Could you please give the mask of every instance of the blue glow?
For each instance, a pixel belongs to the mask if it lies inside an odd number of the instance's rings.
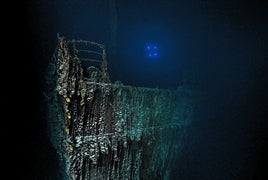
[[[155,44],[147,44],[145,50],[146,48],[146,56],[150,58],[155,58],[153,59],[158,58],[159,53],[159,49],[157,45]]]

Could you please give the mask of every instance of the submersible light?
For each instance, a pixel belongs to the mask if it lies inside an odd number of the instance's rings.
[[[157,45],[155,44],[149,44],[147,45],[146,46],[146,56],[150,58],[157,58],[159,54],[159,49]]]

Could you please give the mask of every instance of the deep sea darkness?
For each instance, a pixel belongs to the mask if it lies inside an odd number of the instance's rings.
[[[3,124],[1,132],[4,171],[11,180],[14,175],[16,179],[37,180],[58,180],[59,174],[55,151],[48,140],[43,99],[43,80],[47,67],[57,43],[57,33],[69,39],[81,39],[95,41],[106,45],[108,54],[108,66],[112,81],[120,80],[127,85],[173,89],[185,83],[199,93],[193,121],[188,128],[182,152],[182,156],[177,158],[173,166],[172,179],[177,180],[264,180],[268,179],[268,164],[267,151],[268,137],[267,133],[268,103],[268,50],[267,38],[268,26],[267,19],[268,7],[266,1],[253,1],[249,2],[238,0],[233,1],[193,0],[184,1],[140,0],[135,1],[125,0],[115,0],[116,14],[110,12],[109,1],[101,0],[76,1],[66,0],[28,0],[19,4],[3,7],[8,9],[8,14],[3,15],[3,39],[8,39],[4,46],[10,51],[3,51],[3,58],[5,63],[2,67],[2,104],[7,115],[2,117]],[[148,58],[144,52],[145,45],[152,42],[158,44],[160,51],[160,56],[155,59]],[[112,43],[111,37],[116,37],[116,51]],[[116,31],[110,31],[116,27]]]

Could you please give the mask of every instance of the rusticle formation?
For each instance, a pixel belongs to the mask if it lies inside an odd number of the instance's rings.
[[[192,99],[191,94],[181,90],[170,90],[154,88],[136,87],[124,85],[119,82],[112,83],[108,73],[105,49],[103,45],[89,41],[77,40],[68,41],[64,38],[60,38],[55,53],[49,66],[46,82],[46,87],[47,116],[51,141],[58,154],[63,179],[74,180],[92,180],[106,179],[115,180],[120,179],[124,180],[129,179],[137,180],[142,179],[168,179],[170,172],[170,166],[174,158],[179,156],[182,139],[185,133],[186,126],[191,120],[193,112]],[[100,64],[99,68],[94,65],[83,64],[83,58],[79,57],[79,53],[85,51],[88,53],[94,52],[100,55],[100,60],[90,60]],[[94,46],[100,49],[100,52],[90,50],[78,49],[79,43],[86,47]]]

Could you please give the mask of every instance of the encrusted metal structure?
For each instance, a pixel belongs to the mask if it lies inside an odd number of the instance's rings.
[[[104,45],[93,42],[80,40],[68,40],[60,38],[48,70],[46,78],[46,87],[45,94],[47,105],[47,115],[51,141],[58,154],[63,179],[70,180],[112,180],[169,179],[170,171],[170,166],[174,158],[178,156],[180,152],[182,139],[185,133],[186,126],[191,120],[193,112],[192,99],[191,94],[181,88],[174,90],[128,86],[118,82],[112,83],[110,79],[107,67],[106,54]]]

